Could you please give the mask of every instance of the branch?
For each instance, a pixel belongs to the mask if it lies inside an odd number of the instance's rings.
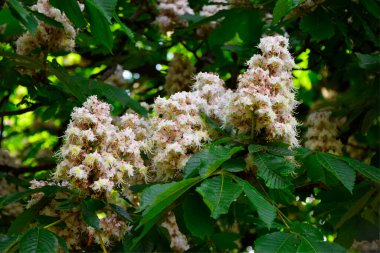
[[[0,171],[5,172],[10,172],[15,175],[19,175],[24,173],[41,171],[42,170],[51,170],[55,168],[56,166],[56,164],[44,164],[46,165],[42,165],[33,167],[25,167],[27,166],[19,167],[14,167],[6,165],[0,165]]]
[[[23,114],[34,110],[39,107],[43,105],[40,104],[33,104],[33,105],[27,108],[19,110],[13,111],[4,112],[0,112],[0,117],[8,116],[17,115]]]

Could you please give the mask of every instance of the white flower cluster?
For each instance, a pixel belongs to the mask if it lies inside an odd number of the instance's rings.
[[[178,227],[175,216],[172,212],[169,212],[168,215],[167,219],[160,225],[163,227],[167,229],[168,230],[171,242],[170,246],[173,251],[176,252],[183,252],[189,249],[190,248],[187,239],[185,235],[181,233]]]
[[[328,152],[334,154],[341,155],[343,146],[342,142],[338,139],[339,133],[338,128],[340,124],[339,120],[331,118],[331,112],[323,112],[314,112],[309,115],[306,121],[306,125],[309,126],[305,136],[307,140],[305,143],[305,147],[314,150],[324,152]]]
[[[203,145],[212,139],[212,132],[203,121],[201,112],[225,127],[234,127],[238,133],[247,133],[251,131],[253,121],[255,133],[261,133],[268,141],[281,140],[293,146],[298,145],[295,128],[297,123],[292,114],[296,103],[292,89],[291,69],[295,63],[287,50],[288,42],[286,38],[279,36],[262,38],[260,45],[263,55],[256,55],[248,62],[249,70],[239,78],[239,86],[236,92],[225,88],[224,83],[217,74],[207,73],[200,73],[195,76],[195,82],[190,92],[178,92],[167,98],[157,98],[153,106],[153,118],[144,120],[134,113],[128,113],[121,118],[119,128],[112,123],[109,105],[98,101],[95,97],[90,97],[82,108],[76,108],[72,114],[72,120],[65,134],[65,143],[61,150],[63,161],[59,164],[55,173],[56,179],[69,181],[72,186],[84,190],[89,188],[93,192],[111,191],[115,185],[125,185],[148,179],[160,182],[179,179],[184,167],[190,156],[201,149]],[[147,156],[147,161],[142,160],[142,151]]]
[[[204,143],[210,139],[207,131],[203,125],[202,119],[199,114],[199,108],[203,101],[193,92],[181,92],[172,95],[169,99],[163,98],[156,98],[154,106],[154,112],[158,115],[151,120],[153,133],[152,140],[154,146],[152,150],[153,154],[152,161],[157,178],[164,181],[171,180],[179,177],[187,161],[192,154],[199,150]]]
[[[59,193],[59,196],[52,200],[49,205],[45,207],[40,211],[40,215],[43,215],[52,217],[56,217],[62,221],[63,227],[59,227],[53,226],[49,227],[48,229],[64,239],[70,251],[80,251],[84,249],[89,241],[85,241],[85,238],[89,238],[82,235],[88,233],[87,226],[82,220],[80,207],[75,207],[71,209],[63,210],[55,210],[59,203],[56,199],[60,198],[65,199],[69,198],[62,193]]]
[[[221,124],[225,123],[227,120],[225,112],[227,108],[230,103],[233,96],[233,91],[225,88],[224,80],[221,80],[217,74],[201,72],[195,76],[195,82],[193,86],[193,92],[196,94],[194,95],[203,99],[201,104],[200,111],[205,113],[209,117],[215,120]]]
[[[120,219],[118,215],[113,213],[109,212],[104,218],[100,219],[100,224],[101,232],[96,232],[96,230],[95,229],[91,227],[87,227],[90,236],[95,238],[95,242],[100,245],[102,241],[106,245],[104,246],[109,246],[112,241],[121,241],[123,238],[125,233],[128,229],[128,225],[127,224],[124,220]]]
[[[219,11],[224,10],[229,8],[227,0],[210,0],[208,5],[204,5],[201,10],[199,14],[203,17],[209,17],[214,15],[219,12]],[[211,21],[209,24],[203,25],[198,28],[197,29],[197,34],[202,37],[206,36],[214,29],[219,25],[219,21]]]
[[[175,53],[173,58],[169,64],[169,68],[164,87],[167,94],[170,95],[182,91],[190,90],[189,89],[192,83],[192,78],[195,72],[195,68],[192,64],[190,60],[185,56],[180,53]]]
[[[51,6],[48,0],[38,0],[36,4],[31,7],[32,10],[43,14],[50,18],[54,19],[55,21],[59,22],[63,25],[63,29],[52,26],[42,21],[39,21],[36,34],[33,35],[32,33],[28,31],[21,36],[16,42],[17,49],[16,52],[21,55],[29,55],[33,50],[38,49],[50,51],[55,51],[62,50],[69,51],[73,50],[75,45],[75,41],[76,31],[69,20],[64,13],[57,9]]]
[[[188,21],[181,19],[181,16],[187,14],[194,14],[194,11],[190,8],[187,0],[158,0],[158,4],[157,9],[158,7],[159,14],[156,19],[157,24],[158,24],[161,31],[164,32],[172,31],[176,27],[183,27],[188,25]]]
[[[40,215],[44,215],[52,217],[56,217],[63,221],[65,225],[64,227],[49,227],[48,229],[60,236],[65,240],[68,247],[71,250],[79,251],[84,249],[93,238],[95,243],[100,244],[104,243],[104,245],[108,246],[115,241],[120,241],[125,233],[129,228],[126,222],[120,218],[113,212],[109,210],[103,210],[103,216],[100,220],[100,230],[95,233],[95,230],[91,227],[87,226],[83,221],[79,207],[75,207],[70,209],[57,210],[57,206],[60,204],[62,199],[68,199],[70,196],[63,192],[58,192],[55,198],[45,207],[40,211]],[[47,185],[67,186],[67,182],[58,183],[45,181],[32,180],[30,188],[33,189],[40,188]],[[39,192],[33,194],[28,204],[29,207],[35,204],[44,196],[44,192]],[[111,193],[107,193],[106,197],[111,204],[120,199],[120,197],[115,190]],[[83,237],[83,233],[89,236],[87,237]],[[83,238],[92,238],[87,241]]]
[[[289,144],[294,147],[298,145],[296,127],[298,123],[292,114],[297,104],[294,91],[292,84],[292,69],[295,64],[293,59],[288,50],[288,39],[282,36],[271,36],[262,38],[258,47],[262,50],[262,55],[254,55],[248,62],[248,70],[243,74],[239,76],[238,90],[234,93],[230,104],[227,110],[227,120],[226,124],[231,123],[237,129],[240,134],[246,134],[253,130],[256,133],[262,133],[265,137],[267,141],[282,141]]]
[[[54,175],[56,180],[67,180],[71,187],[80,189],[91,192],[109,192],[117,185],[124,185],[144,177],[147,170],[141,155],[142,151],[146,150],[147,146],[145,142],[147,138],[144,131],[145,123],[136,115],[127,113],[121,119],[121,129],[112,123],[112,118],[110,114],[110,108],[109,104],[98,101],[96,96],[91,96],[84,104],[82,108],[75,108],[71,116],[72,119],[65,133],[65,143],[60,150],[63,157],[63,161],[59,163]]]

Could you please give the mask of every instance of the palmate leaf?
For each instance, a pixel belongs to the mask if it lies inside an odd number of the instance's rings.
[[[156,223],[161,216],[164,211],[176,200],[192,187],[201,181],[200,177],[185,179],[184,180],[166,185],[161,185],[161,187],[157,187],[157,185],[154,185],[145,189],[143,193],[146,191],[145,196],[145,201],[150,199],[150,204],[144,204],[145,208],[141,219],[138,225],[135,229],[143,228],[138,237],[134,238],[132,244],[131,248],[134,248],[137,244],[151,229]],[[158,192],[159,190],[159,194],[151,190],[153,186]],[[149,196],[149,194],[153,194],[154,196]]]
[[[110,52],[112,51],[113,43],[113,36],[109,23],[107,19],[93,0],[85,0],[85,4],[87,12],[89,16],[90,27],[92,35],[99,44],[105,46]]]
[[[229,178],[227,178],[222,174],[206,180],[195,190],[203,197],[204,201],[211,211],[211,217],[216,219],[222,214],[228,213],[229,208],[232,202],[237,199],[240,195],[242,191],[242,187],[234,182]]]
[[[270,228],[276,216],[276,214],[275,207],[267,201],[261,193],[254,187],[248,182],[238,177],[234,176],[234,178],[237,182],[239,184],[242,186],[244,192],[251,203],[257,210],[260,218],[266,224],[268,228]]]
[[[183,216],[186,227],[193,236],[203,239],[207,236],[209,236],[213,233],[215,221],[210,217],[210,212],[207,207],[198,196],[192,195],[187,196],[183,204]]]
[[[184,168],[185,178],[188,178],[197,174],[198,170],[202,178],[205,178],[212,174],[214,171],[226,161],[230,159],[234,154],[244,149],[241,147],[228,147],[217,145],[213,145],[208,148],[204,150],[193,155],[189,160]]]
[[[290,164],[285,158],[268,154],[253,153],[252,155],[254,160],[253,162],[256,167],[257,165],[257,176],[261,178],[265,181],[266,186],[273,189],[282,189],[286,188],[291,185],[291,182],[285,177],[293,171],[294,165]]]
[[[273,23],[278,23],[282,17],[283,17],[288,14],[291,10],[298,6],[299,4],[303,2],[303,0],[277,0],[277,1],[273,10]]]
[[[291,233],[279,232],[274,232],[276,233],[267,234],[257,239],[254,244],[255,246],[255,251],[259,252],[272,253],[279,253],[296,252],[298,240],[296,234]]]
[[[87,199],[81,201],[81,212],[83,221],[88,225],[98,230],[100,229],[100,221],[96,213],[98,210],[104,207],[104,203],[102,201],[94,199]]]
[[[325,252],[342,253],[347,252],[344,248],[336,244],[332,243],[317,241],[307,237],[302,236],[300,240],[301,240],[296,252],[299,253],[325,253]]]
[[[380,168],[377,168],[373,166],[369,165],[366,164],[357,160],[352,159],[344,157],[343,160],[347,162],[350,166],[363,175],[379,184],[380,184]]]
[[[15,0],[10,0],[6,2],[8,2],[10,7],[10,10],[13,16],[18,17],[21,22],[28,30],[34,34],[36,33],[38,24],[37,20],[35,18],[30,11],[23,6],[21,1]]]
[[[76,27],[81,28],[85,27],[86,26],[86,22],[81,11],[78,3],[77,0],[67,0],[63,1],[59,0],[49,0],[49,1],[52,5],[65,13],[65,14]]]
[[[21,239],[20,242],[20,253],[35,253],[52,252],[56,252],[58,248],[58,240],[55,234],[48,230],[41,228],[37,227],[33,227],[27,231]]]
[[[300,23],[300,28],[302,31],[311,35],[312,40],[317,41],[327,39],[333,36],[334,34],[334,28],[333,24],[328,15],[322,8],[318,8],[316,11],[312,12],[306,16],[302,18],[301,22]]]
[[[320,164],[328,171],[332,173],[346,188],[352,193],[354,186],[356,175],[354,170],[345,162],[336,158],[336,157],[330,154],[324,153],[317,153],[317,159]]]
[[[107,19],[108,23],[111,23],[111,20],[113,16],[117,2],[117,0],[90,0],[96,7],[103,16]]]
[[[114,204],[110,204],[111,209],[119,216],[127,221],[131,222],[133,221],[129,214],[125,209],[120,206]]]
[[[19,237],[18,235],[13,235],[9,236],[5,235],[1,235],[0,238],[0,252],[4,252],[5,253],[9,251],[17,242]]]

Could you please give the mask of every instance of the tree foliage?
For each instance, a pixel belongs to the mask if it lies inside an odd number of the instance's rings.
[[[173,235],[183,234],[187,251],[243,251],[253,247],[256,252],[343,252],[348,249],[355,250],[354,241],[372,241],[378,239],[380,164],[379,35],[380,4],[374,0],[295,1],[285,0],[216,1],[190,0],[187,10],[171,20],[170,26],[163,26],[158,19],[164,1],[68,0],[8,0],[0,2],[0,150],[1,189],[0,194],[0,252],[48,252],[81,250],[90,252],[183,251],[173,246]],[[313,126],[302,124],[297,129],[301,146],[296,147],[262,138],[253,125],[251,134],[241,134],[201,112],[202,126],[210,130],[210,141],[197,147],[196,152],[184,151],[189,157],[180,173],[173,172],[160,182],[144,177],[144,184],[128,182],[128,192],[117,184],[110,194],[101,193],[87,194],[80,185],[72,187],[62,183],[52,184],[52,176],[63,155],[59,153],[73,109],[80,106],[92,95],[111,105],[111,113],[116,123],[126,111],[138,114],[143,119],[162,116],[149,106],[159,97],[169,96],[168,80],[181,81],[181,76],[166,78],[174,54],[181,54],[192,71],[217,73],[229,89],[236,89],[246,64],[252,55],[259,53],[258,46],[260,38],[277,34],[289,37],[290,51],[297,65],[292,71],[299,104],[294,114],[298,122],[306,122],[311,112],[328,110],[331,122],[340,122],[337,140],[343,144],[340,152],[324,152],[303,147]],[[59,231],[68,227],[75,220],[87,233],[85,238],[75,238],[77,245],[71,241],[70,235],[60,236]],[[59,12],[53,16],[32,7],[44,1]],[[161,225],[172,220],[181,233],[174,232]],[[113,222],[127,231],[121,235],[112,232]],[[206,15],[202,8],[208,5],[219,10]],[[149,160],[149,149],[141,159]],[[3,150],[8,150],[14,160],[7,161],[9,154]],[[52,39],[59,45],[51,48]],[[320,137],[325,133],[321,130],[316,130]],[[70,26],[75,36],[69,37]],[[184,86],[180,88],[187,91],[193,88]],[[55,32],[63,37],[52,37]],[[36,182],[45,182],[36,188]]]

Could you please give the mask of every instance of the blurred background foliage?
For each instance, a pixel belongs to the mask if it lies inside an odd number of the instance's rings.
[[[230,88],[236,88],[238,75],[245,69],[245,63],[258,50],[256,46],[263,35],[281,34],[290,38],[290,50],[298,65],[294,72],[294,85],[298,91],[298,99],[301,103],[296,113],[301,123],[312,109],[329,108],[335,117],[346,118],[340,137],[343,144],[347,145],[349,137],[354,135],[370,164],[380,167],[380,121],[379,82],[380,6],[377,0],[292,0],[251,0],[231,1],[229,8],[209,17],[203,17],[197,14],[208,1],[198,0],[189,0],[190,5],[196,14],[186,14],[180,18],[189,22],[188,27],[179,27],[172,32],[161,33],[155,21],[158,12],[156,1],[149,0],[107,1],[84,0],[85,10],[78,13],[75,0],[50,1],[52,5],[63,11],[79,31],[75,39],[76,45],[74,52],[48,52],[41,49],[28,56],[17,55],[15,42],[26,30],[35,31],[39,20],[49,21],[46,16],[33,12],[28,8],[37,1],[31,0],[7,0],[0,3],[0,145],[22,164],[20,168],[0,165],[3,175],[22,174],[25,179],[46,178],[56,164],[55,154],[62,143],[62,136],[69,121],[73,107],[78,106],[90,95],[95,94],[113,105],[113,115],[120,115],[129,108],[143,115],[149,113],[139,102],[152,103],[157,96],[166,96],[165,79],[170,61],[176,53],[181,53],[189,58],[196,72],[217,72]],[[369,217],[378,223],[379,213],[371,209],[364,215],[353,213],[349,221],[344,223],[346,233],[336,239],[343,245],[349,246],[354,238],[377,239],[378,232],[365,234],[359,231],[377,231],[368,221]],[[297,199],[291,194],[280,194],[281,201],[294,204],[286,214],[291,220],[294,215],[310,219],[310,207],[316,204],[299,190]],[[217,20],[221,23],[205,36],[197,35],[197,27]],[[336,208],[346,212],[348,208],[343,192],[338,199],[330,199]],[[364,185],[357,189],[358,199],[368,186]],[[117,72],[119,77],[118,81],[108,81]],[[378,206],[379,197],[373,199],[371,205]],[[59,28],[61,24],[50,20],[50,24]],[[334,229],[326,227],[330,234],[334,234]],[[307,127],[301,126],[300,137]],[[366,226],[363,230],[357,229],[359,225]],[[321,194],[330,195],[328,189]],[[234,203],[234,208],[238,208],[239,203]],[[250,220],[248,213],[244,218]]]

